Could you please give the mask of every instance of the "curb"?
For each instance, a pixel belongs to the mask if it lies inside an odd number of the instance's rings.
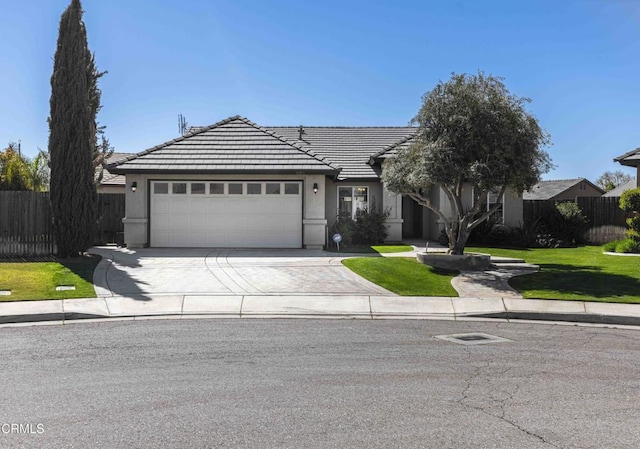
[[[507,322],[533,321],[630,326],[640,326],[640,317],[610,315],[563,313],[513,312],[449,314],[384,313],[346,313],[342,314],[332,313],[305,313],[297,312],[289,313],[279,312],[225,313],[221,312],[211,313],[171,313],[107,315],[101,315],[85,313],[48,313],[25,315],[10,315],[0,316],[0,325],[8,324],[48,322],[57,322],[91,320],[154,319],[262,319],[299,319],[384,320],[388,319],[465,321],[477,319],[509,321]]]
[[[556,313],[524,312],[507,312],[500,313],[478,314],[472,315],[478,318],[499,319],[505,319],[511,321],[548,321],[593,324],[636,326],[640,326],[640,317],[628,316],[605,315],[589,314],[576,314],[570,313],[566,314]]]

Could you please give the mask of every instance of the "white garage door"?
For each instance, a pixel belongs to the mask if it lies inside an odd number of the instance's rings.
[[[302,244],[302,186],[300,182],[278,181],[152,181],[151,186],[150,227],[150,244],[154,247],[237,247],[260,248],[300,248]]]

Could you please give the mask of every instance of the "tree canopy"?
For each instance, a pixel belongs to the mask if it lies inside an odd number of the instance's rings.
[[[501,78],[479,72],[475,75],[453,74],[450,80],[441,83],[422,97],[422,106],[412,123],[419,125],[417,133],[408,147],[399,151],[395,157],[388,158],[383,165],[382,179],[389,191],[408,195],[420,204],[436,213],[445,226],[451,254],[461,254],[472,229],[488,217],[498,208],[507,188],[520,193],[536,184],[551,167],[550,157],[542,148],[550,143],[548,134],[540,126],[537,119],[524,108],[530,99],[517,97],[509,92]],[[450,213],[440,204],[433,203],[429,195],[433,187],[440,187],[448,199]],[[463,201],[463,189],[464,185],[473,187],[477,199],[472,207],[465,208]],[[490,192],[498,192],[498,201],[487,211],[487,198]]]
[[[633,177],[619,170],[615,171],[607,171],[598,178],[595,183],[605,191],[610,191],[617,187],[630,181],[634,178]]]
[[[16,144],[11,141],[4,150],[0,151],[0,190],[25,190],[44,191],[48,189],[49,179],[48,156],[44,151],[40,150],[36,157],[31,159],[21,154]]]
[[[100,92],[97,86],[97,79],[102,75],[97,70],[94,57],[89,50],[85,26],[82,19],[83,12],[80,0],[72,0],[61,18],[51,80],[49,153],[51,161],[51,199],[54,230],[59,257],[77,256],[91,246],[97,219],[97,194],[94,179],[94,161],[97,155],[96,147],[98,128],[96,116],[100,108]]]

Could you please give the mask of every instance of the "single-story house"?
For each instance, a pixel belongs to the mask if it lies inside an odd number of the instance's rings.
[[[605,191],[585,178],[577,178],[575,179],[542,181],[523,193],[523,200],[537,200],[574,201],[578,197],[599,197],[603,195]]]
[[[126,215],[124,219],[125,243],[130,247],[237,247],[320,248],[328,242],[328,230],[340,213],[355,216],[359,210],[388,210],[388,241],[399,241],[406,237],[438,239],[442,228],[435,215],[409,198],[386,191],[380,179],[382,162],[401,147],[409,144],[418,129],[414,127],[372,127],[260,126],[240,116],[234,116],[206,127],[191,128],[185,135],[107,165],[110,174],[126,176]],[[498,216],[505,224],[518,225],[522,222],[522,197],[508,191]],[[448,204],[443,192],[433,190],[432,197],[435,203]],[[473,203],[473,190],[465,192],[467,206]],[[489,206],[496,200],[493,196],[487,200]]]
[[[636,179],[631,179],[631,180],[618,186],[604,194],[603,197],[620,197],[624,191],[636,188],[638,186]]]
[[[637,172],[635,179],[636,183],[636,187],[640,187],[640,148],[636,148],[614,159],[615,162],[619,162],[622,166],[623,165],[636,168]]]

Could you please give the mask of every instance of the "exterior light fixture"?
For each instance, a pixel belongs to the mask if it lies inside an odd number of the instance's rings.
[[[318,191],[319,187],[318,188],[318,183],[314,183],[313,186],[313,191],[315,195]]]
[[[135,180],[133,183],[132,181],[131,188],[132,192],[136,192],[137,188],[137,183]]]

